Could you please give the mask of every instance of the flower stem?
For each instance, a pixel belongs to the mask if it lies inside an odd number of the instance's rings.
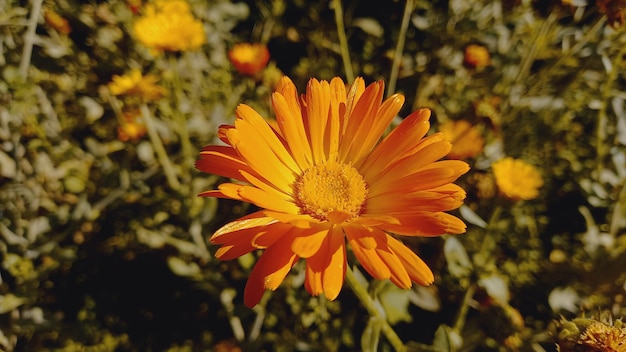
[[[607,77],[602,91],[601,106],[598,113],[596,132],[596,146],[597,176],[599,177],[605,157],[609,149],[605,142],[607,135],[607,110],[609,102],[613,93],[613,87],[622,66],[623,57],[626,53],[626,47],[622,47],[622,48],[612,61],[610,71],[607,73]]]
[[[28,68],[30,64],[34,44],[36,35],[36,31],[37,25],[41,10],[43,0],[35,0],[33,2],[30,17],[28,21],[28,25],[27,31],[24,37],[24,44],[19,68],[19,72],[22,78],[26,80],[28,73]]]
[[[397,351],[406,351],[406,348],[404,344],[390,325],[385,317],[381,313],[368,293],[365,287],[362,286],[357,280],[351,268],[346,269],[346,281],[352,290],[371,316],[382,322],[382,326],[381,330],[394,349]]]
[[[150,140],[156,152],[158,160],[162,167],[168,183],[171,188],[175,190],[179,190],[181,185],[179,181],[174,173],[174,169],[160,138],[157,131],[150,111],[145,103],[143,103],[140,108]]]
[[[414,0],[407,0],[404,11],[399,35],[395,50],[389,82],[387,96],[392,95],[395,91],[395,89],[399,73],[400,66],[408,28],[410,17],[413,11],[414,5]]]
[[[180,96],[183,92],[180,76],[176,64],[176,59],[173,55],[169,55],[169,64],[171,72],[172,82],[171,82],[173,94],[173,110],[175,129],[178,133],[180,138],[183,156],[183,169],[186,170],[193,165],[192,149],[187,124],[187,120],[179,110]]]
[[[355,77],[354,77],[347,39],[345,32],[345,27],[343,17],[343,10],[341,0],[334,0],[333,3],[334,10],[338,36],[340,44],[341,54],[343,62],[346,75],[347,82],[353,82]]]

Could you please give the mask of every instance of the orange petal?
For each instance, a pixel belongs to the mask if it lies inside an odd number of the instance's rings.
[[[303,258],[308,258],[316,254],[320,249],[320,248],[329,235],[329,228],[324,228],[317,227],[308,230],[300,229],[293,239],[292,247],[292,251]]]
[[[286,193],[291,191],[291,186],[295,179],[295,173],[274,154],[271,148],[278,148],[277,145],[271,147],[258,135],[251,129],[243,126],[240,131],[239,128],[228,130],[228,137],[237,151],[245,162],[262,177],[276,187]],[[245,123],[239,123],[245,126]]]
[[[362,95],[365,90],[365,83],[362,77],[357,77],[351,85],[347,95],[346,104],[346,110],[345,114],[347,118],[353,115],[353,111],[357,103],[360,99]],[[342,132],[342,134],[345,134],[345,129],[347,126],[347,122]]]
[[[269,210],[263,210],[264,214],[277,220],[284,223],[288,223],[295,227],[303,229],[308,229],[321,224],[320,221],[315,219],[308,215],[304,214],[294,214],[282,213]]]
[[[243,161],[242,161],[234,148],[226,146],[206,146],[200,153],[200,159],[196,161],[195,167],[199,170],[208,173],[236,179],[238,180],[245,181],[240,174],[240,170],[244,170],[253,173],[252,169]]]
[[[466,232],[466,226],[464,222],[456,217],[447,213],[441,212],[413,212],[409,213],[389,214],[397,218],[401,224],[388,224],[380,225],[379,228],[385,231],[398,234],[410,236],[423,236],[427,237],[438,236],[445,234],[458,234]]]
[[[448,141],[439,141],[425,147],[418,152],[392,163],[382,170],[379,170],[377,174],[367,178],[368,182],[373,185],[381,183],[386,185],[392,183],[396,180],[415,173],[426,166],[433,163],[447,155],[452,146]]]
[[[288,241],[279,242],[265,250],[262,256],[261,256],[251,272],[244,290],[244,304],[250,308],[259,303],[266,288],[275,290],[280,284],[298,258],[290,249],[291,243]]]
[[[344,136],[344,142],[339,147],[339,160],[343,162],[350,161],[356,163],[360,162],[358,153],[361,141],[365,141],[381,104],[384,87],[384,83],[380,80],[369,85],[365,90],[354,106],[354,109],[350,112]]]
[[[272,196],[290,202],[293,200],[292,192],[286,193],[279,189],[274,187],[270,182],[261,178],[260,177],[242,170],[240,173],[243,179],[253,185],[266,192]]]
[[[298,164],[303,169],[308,168],[312,162],[312,154],[304,124],[300,104],[298,98],[297,91],[290,79],[281,79],[278,85],[276,92],[272,94],[272,103],[276,116],[276,120],[294,158]]]
[[[384,242],[386,239],[386,234],[379,230],[373,229],[369,229],[359,226],[345,226],[344,230],[348,239],[350,247],[361,265],[367,272],[375,278],[382,280],[387,279],[392,275],[388,267],[380,257],[375,248],[369,248],[362,246],[360,241],[357,239],[364,237],[371,237],[377,242],[377,246],[381,246],[379,242]]]
[[[265,216],[262,212],[256,212],[226,224],[217,230],[210,238],[211,243],[218,244],[228,244],[242,241],[250,243],[255,233],[260,232],[260,228],[264,228],[273,224],[277,221],[270,217]]]
[[[248,243],[242,243],[237,245],[224,245],[219,248],[215,253],[215,257],[221,260],[226,261],[233,260],[256,249]]]
[[[407,271],[412,281],[418,284],[426,286],[431,285],[434,281],[434,275],[428,266],[412,251],[401,242],[389,235],[387,242],[390,249],[393,251],[403,264]]]
[[[403,264],[397,256],[388,248],[387,243],[385,243],[383,248],[382,246],[376,249],[376,251],[385,264],[390,270],[390,280],[397,286],[404,289],[407,289],[411,287],[411,280]]]
[[[326,133],[327,137],[327,145],[325,145],[325,150],[328,156],[332,156],[337,155],[339,146],[342,139],[343,127],[345,123],[345,107],[347,95],[345,83],[339,77],[334,77],[330,83],[330,101],[331,103],[329,116],[329,120]]]
[[[388,136],[383,139],[369,155],[360,168],[360,170],[364,176],[369,175],[375,175],[398,157],[403,156],[399,153],[404,153],[412,149],[417,144],[419,144],[424,136],[428,131],[430,127],[429,119],[430,117],[430,110],[426,109],[419,109],[411,114],[402,121]]]
[[[262,208],[269,209],[277,212],[281,212],[293,214],[297,214],[300,210],[293,202],[274,196],[270,193],[258,188],[250,186],[241,186],[238,190],[241,199],[254,204]]]
[[[285,147],[286,142],[282,141],[280,137],[270,126],[267,121],[252,108],[244,104],[240,104],[237,108],[235,112],[238,119],[235,123],[236,128],[240,131],[240,133],[247,136],[252,135],[259,137],[264,143],[258,143],[268,146],[274,156],[285,166],[298,175],[302,170],[294,160],[292,156]]]
[[[218,186],[218,190],[213,190],[205,191],[199,194],[199,196],[211,197],[226,198],[238,200],[243,200],[239,194],[239,189],[243,186],[239,184],[229,183],[223,183]]]
[[[347,265],[346,262],[346,255],[345,242],[343,230],[340,226],[334,226],[329,234],[330,237],[328,243],[329,247],[328,252],[330,256],[330,261],[326,266],[322,274],[322,280],[323,290],[327,299],[334,300],[338,295],[343,285]]]
[[[376,113],[372,116],[370,121],[363,121],[364,125],[370,125],[368,129],[363,129],[362,136],[357,137],[359,148],[354,149],[353,157],[359,161],[355,163],[355,167],[359,167],[378,142],[382,135],[396,115],[397,115],[405,101],[404,95],[395,94],[385,100]]]
[[[229,141],[227,136],[228,132],[230,129],[234,129],[235,127],[231,125],[220,125],[218,128],[218,138],[223,142],[229,146],[232,146],[231,142]]]
[[[278,223],[273,223],[263,228],[262,231],[258,231],[256,235],[254,235],[251,241],[252,246],[256,248],[263,249],[271,246],[279,240],[286,236],[290,236],[290,230],[295,229],[289,224],[277,222]]]
[[[368,198],[365,212],[369,214],[383,214],[399,212],[424,211],[446,211],[455,209],[461,206],[465,197],[465,191],[460,187],[454,184],[448,184],[446,188],[441,187],[433,189],[408,193],[400,191],[389,192],[380,194],[376,197]]]
[[[310,263],[316,260],[317,256],[313,256],[315,257],[310,258],[306,261],[305,280],[305,288],[309,294],[313,296],[317,296],[323,293],[322,272],[313,270]]]
[[[328,82],[324,80],[320,82],[315,79],[310,79],[307,85],[306,94],[306,114],[308,125],[309,141],[310,141],[314,161],[317,165],[328,158],[324,151],[324,144],[326,127],[330,111],[330,87]]]
[[[454,160],[445,160],[432,163],[419,171],[413,174],[402,177],[392,181],[390,177],[383,180],[386,183],[381,182],[370,184],[368,199],[377,197],[383,194],[403,190],[406,192],[415,192],[440,187],[453,182],[469,170],[468,164],[462,161]]]

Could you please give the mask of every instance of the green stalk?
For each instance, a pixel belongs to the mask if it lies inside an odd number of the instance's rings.
[[[346,269],[346,281],[359,300],[371,316],[382,322],[382,326],[381,331],[396,351],[406,351],[406,347],[399,337],[390,325],[387,320],[376,307],[374,301],[370,296],[367,291],[357,280],[351,268]]]
[[[169,158],[156,129],[151,113],[145,103],[142,103],[140,108],[150,140],[157,155],[158,160],[162,167],[169,186],[176,191],[180,189],[181,185],[174,172],[174,168]]]
[[[192,146],[191,145],[189,133],[187,125],[187,120],[179,110],[180,95],[183,91],[181,80],[176,65],[176,59],[173,55],[169,55],[169,64],[172,76],[172,80],[171,84],[173,95],[173,119],[175,125],[175,129],[178,133],[180,138],[183,156],[183,169],[187,170],[193,166]]]
[[[340,44],[340,49],[345,72],[347,81],[351,83],[355,79],[352,67],[347,39],[345,32],[345,28],[343,16],[343,10],[341,0],[334,0],[333,3],[334,10],[338,36]]]
[[[34,0],[33,3],[31,12],[30,17],[28,21],[28,26],[27,31],[24,37],[24,44],[22,52],[22,55],[19,67],[19,72],[22,78],[26,80],[28,73],[28,69],[30,65],[31,57],[36,35],[36,30],[38,21],[42,6],[43,0]]]
[[[414,6],[414,0],[407,0],[404,11],[399,35],[394,54],[387,93],[387,97],[391,96],[395,91],[396,86],[403,52],[406,39],[406,34],[407,32],[411,14],[412,14]]]
[[[608,72],[607,78],[602,91],[601,106],[598,113],[596,132],[596,150],[597,170],[599,176],[606,155],[609,149],[604,142],[607,135],[606,129],[607,121],[607,107],[612,94],[612,88],[618,76],[619,70],[622,65],[623,56],[626,54],[626,47],[623,47],[615,57],[612,62],[611,71]]]

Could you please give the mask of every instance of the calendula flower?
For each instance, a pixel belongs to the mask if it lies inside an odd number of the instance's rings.
[[[239,73],[246,75],[255,75],[266,67],[269,61],[270,57],[269,51],[265,45],[261,44],[240,43],[235,45],[229,52],[228,54],[230,61]]]
[[[468,121],[462,120],[455,121],[451,120],[448,120],[439,127],[439,131],[443,132],[447,140],[452,144],[452,148],[447,157],[451,159],[459,159],[461,160],[475,157],[482,152],[484,145],[484,140],[479,130],[471,125]]]
[[[145,5],[144,10],[144,15],[140,18],[136,20],[133,26],[135,37],[145,46],[151,49],[157,54],[163,51],[182,51],[193,50],[201,47],[205,43],[206,39],[203,24],[194,17],[186,1],[174,0],[161,0]]]
[[[490,59],[490,54],[487,48],[481,45],[473,44],[469,44],[465,49],[465,54],[464,61],[468,66],[480,69],[488,66],[491,64]]]
[[[499,190],[504,197],[513,200],[527,200],[536,198],[538,195],[538,189],[544,184],[540,173],[535,167],[519,159],[514,159],[510,157],[506,157],[493,163],[492,168],[496,183]]]
[[[165,89],[157,85],[158,78],[153,75],[149,75],[143,76],[139,69],[133,69],[128,73],[121,76],[117,75],[113,76],[112,80],[108,85],[109,89],[113,95],[127,95],[136,96],[146,100],[155,100],[164,96],[166,92]]]
[[[330,301],[336,298],[343,284],[346,267],[346,239],[358,261],[375,279],[389,279],[400,288],[410,288],[413,282],[426,286],[434,281],[433,274],[426,264],[394,235],[417,236],[434,236],[463,233],[467,227],[461,220],[444,212],[459,207],[465,196],[464,190],[452,182],[470,169],[466,163],[456,160],[441,160],[452,148],[441,132],[423,138],[429,128],[430,110],[420,109],[410,115],[380,142],[382,134],[404,103],[404,96],[396,94],[383,101],[384,82],[380,81],[366,87],[360,77],[347,89],[342,79],[334,78],[330,82],[311,79],[301,98],[290,78],[282,77],[272,98],[278,129],[271,128],[262,116],[245,104],[238,105],[234,126],[220,126],[219,137],[226,145],[208,146],[204,148],[196,165],[199,170],[232,178],[239,182],[221,184],[218,189],[204,192],[199,195],[234,199],[255,204],[260,210],[223,226],[212,235],[211,242],[220,245],[215,257],[228,261],[258,249],[264,250],[249,277],[244,293],[244,303],[250,307],[258,303],[265,289],[275,290],[299,258],[305,259],[305,287],[312,296],[323,293]]]

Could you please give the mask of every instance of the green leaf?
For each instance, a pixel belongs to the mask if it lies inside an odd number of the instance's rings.
[[[385,311],[389,323],[393,325],[401,321],[409,323],[412,322],[412,318],[408,311],[408,307],[410,302],[410,291],[399,288],[396,286],[388,283],[380,292],[378,296],[381,303]]]
[[[371,317],[361,337],[361,350],[364,352],[375,352],[378,350],[378,346],[381,332],[383,324],[383,322],[380,318]]]
[[[0,296],[0,314],[4,314],[12,311],[23,304],[24,304],[25,300],[26,299],[21,298],[9,293],[9,294],[2,296]]]

